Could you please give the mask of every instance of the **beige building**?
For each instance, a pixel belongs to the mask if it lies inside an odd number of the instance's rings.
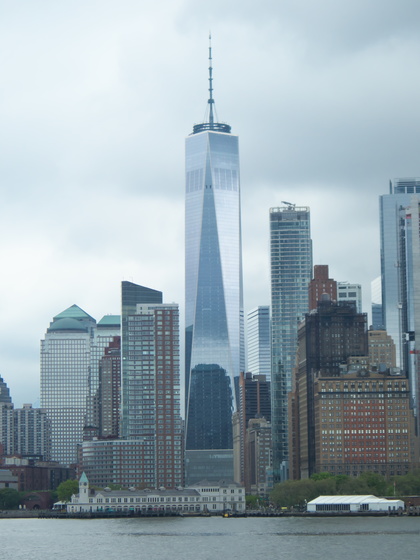
[[[394,342],[391,337],[385,330],[368,330],[368,346],[370,366],[378,370],[389,368],[396,368],[396,351]]]

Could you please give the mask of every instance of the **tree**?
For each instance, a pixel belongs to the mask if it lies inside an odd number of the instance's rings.
[[[0,509],[2,510],[17,509],[19,505],[20,501],[20,495],[18,491],[14,489],[10,488],[2,488],[0,491]]]
[[[78,493],[79,489],[79,482],[76,480],[68,480],[61,483],[60,484],[57,489],[57,495],[59,500],[67,502],[71,500],[71,496]]]

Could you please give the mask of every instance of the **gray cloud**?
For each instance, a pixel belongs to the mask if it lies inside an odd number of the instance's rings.
[[[193,2],[188,0],[153,2],[102,0],[64,4],[45,0],[35,3],[22,1],[4,5],[0,27],[1,74],[0,79],[0,177],[2,197],[0,207],[0,257],[4,268],[0,279],[0,370],[17,404],[37,399],[39,388],[38,345],[52,317],[75,302],[99,320],[105,313],[119,313],[119,286],[122,278],[164,290],[166,300],[183,303],[183,208],[184,138],[203,117],[207,98],[207,33],[212,29],[215,96],[219,118],[229,122],[240,137],[243,215],[243,237],[246,309],[269,302],[268,237],[268,209],[286,199],[311,207],[315,262],[328,264],[335,279],[362,283],[366,307],[369,302],[369,283],[379,272],[378,195],[387,191],[389,177],[418,175],[417,132],[419,125],[417,64],[420,46],[416,28],[420,7],[415,1],[389,2],[276,1]]]

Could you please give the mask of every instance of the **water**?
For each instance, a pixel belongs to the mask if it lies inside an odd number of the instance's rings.
[[[177,518],[72,520],[20,519],[0,519],[0,560],[40,560],[48,559],[71,560],[88,558],[94,560],[198,560],[220,560],[289,559],[334,559],[365,558],[369,560],[383,560],[417,556],[420,544],[420,517],[352,518],[256,518],[224,519],[220,517],[206,518]]]

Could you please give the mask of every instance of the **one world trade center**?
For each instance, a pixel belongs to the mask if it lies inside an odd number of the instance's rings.
[[[185,228],[186,266],[185,270],[186,340],[186,484],[193,484],[202,480],[233,479],[232,415],[236,408],[236,396],[240,371],[244,369],[243,299],[241,243],[240,190],[238,137],[231,134],[231,128],[228,124],[216,122],[213,95],[211,45],[209,51],[209,93],[207,122],[195,125],[192,133],[186,140],[186,199]]]

